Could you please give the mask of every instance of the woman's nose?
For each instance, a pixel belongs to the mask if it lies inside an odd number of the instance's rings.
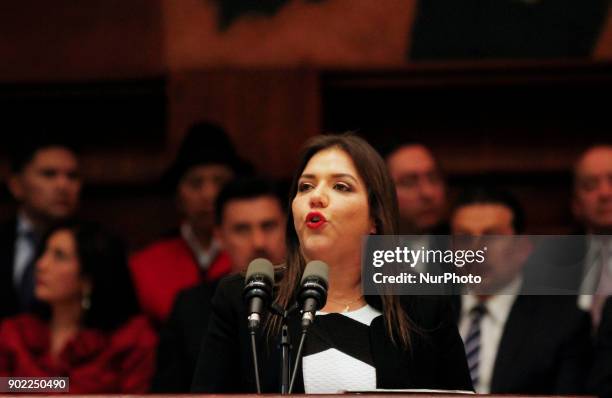
[[[46,264],[45,259],[45,255],[43,254],[35,263],[35,272],[40,272],[44,269]]]
[[[319,187],[316,188],[316,189],[311,192],[310,198],[309,200],[311,209],[312,208],[323,208],[327,206],[329,201],[327,194],[323,191],[323,188]]]

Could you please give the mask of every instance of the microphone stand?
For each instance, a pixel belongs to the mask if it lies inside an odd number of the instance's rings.
[[[276,303],[273,303],[270,308],[273,313],[281,317],[282,321],[281,325],[281,339],[280,343],[281,353],[281,394],[285,395],[289,393],[291,373],[291,357],[290,353],[291,349],[291,343],[288,324],[288,316],[292,313],[299,309],[297,302],[287,310],[285,310]]]

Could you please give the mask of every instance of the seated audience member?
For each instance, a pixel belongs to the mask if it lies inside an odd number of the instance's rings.
[[[5,319],[0,326],[0,376],[18,377],[69,377],[69,393],[142,393],[148,390],[153,373],[156,337],[147,319],[137,315],[138,306],[131,282],[125,250],[121,242],[104,233],[100,228],[89,224],[67,222],[52,229],[43,241],[43,251],[36,261],[35,296],[40,301],[33,312]]]
[[[526,236],[514,238],[511,244],[499,236],[517,234],[523,231],[523,212],[518,202],[509,193],[485,188],[479,188],[464,193],[458,200],[451,217],[452,234],[473,236],[498,235],[496,242],[489,241],[486,261],[477,273],[482,276],[486,291],[478,292],[472,290],[463,296],[459,296],[458,317],[459,329],[465,344],[466,354],[474,387],[478,393],[525,394],[579,394],[585,391],[586,373],[589,367],[591,351],[589,315],[576,307],[576,296],[555,296],[521,295],[522,278],[521,271],[533,249],[533,245]]]
[[[449,235],[449,229],[446,219],[446,210],[447,204],[445,183],[438,163],[429,149],[423,145],[412,141],[405,141],[386,151],[386,164],[395,186],[399,209],[400,233],[412,236],[402,244],[416,250],[420,248],[441,247],[446,239],[433,236],[414,236],[418,235]],[[446,268],[444,264],[425,264],[418,262],[415,266],[415,271],[442,274],[450,270]],[[448,285],[444,287],[449,294],[452,287]]]
[[[269,181],[257,178],[236,180],[227,184],[222,190],[217,198],[215,206],[215,236],[231,259],[232,272],[237,273],[245,270],[252,260],[259,257],[267,258],[276,265],[283,262],[285,253],[284,208],[277,187]],[[185,393],[189,392],[199,353],[201,340],[205,332],[211,309],[211,299],[218,281],[204,281],[197,286],[180,292],[167,322],[161,330],[156,372],[153,383],[153,391],[162,392]]]
[[[579,307],[591,313],[594,326],[598,324],[605,299],[612,293],[612,241],[605,236],[599,237],[595,235],[612,235],[612,145],[598,145],[587,149],[581,156],[574,167],[574,187],[573,210],[574,216],[581,224],[587,236],[587,248],[584,253],[583,280],[582,291],[586,293],[580,296],[578,302]],[[587,293],[595,293],[593,296]]]
[[[589,392],[597,395],[600,397],[612,397],[612,298],[608,298],[603,308],[602,317],[597,334],[597,338],[595,359],[590,378],[590,385]]]
[[[386,160],[387,166],[396,188],[400,218],[400,234],[448,234],[448,226],[445,219],[446,205],[446,186],[439,165],[429,149],[423,145],[413,142],[406,142],[387,151]]]
[[[23,145],[14,152],[8,184],[9,190],[18,203],[18,210],[16,215],[0,225],[0,319],[31,309],[34,299],[34,262],[35,252],[42,236],[52,225],[73,215],[78,206],[81,185],[78,161],[74,152],[65,142],[45,136]]]
[[[157,325],[166,319],[177,294],[180,290],[194,286],[202,280],[213,281],[228,273],[231,269],[230,259],[220,248],[219,241],[213,237],[214,215],[214,201],[220,189],[240,171],[244,164],[237,156],[233,146],[226,133],[220,127],[202,122],[191,127],[182,143],[175,161],[166,175],[167,182],[172,185],[175,191],[178,208],[182,218],[179,232],[173,236],[157,241],[131,257],[130,265],[138,297],[143,310]]]

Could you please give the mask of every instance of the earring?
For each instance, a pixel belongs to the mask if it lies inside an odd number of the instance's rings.
[[[84,289],[82,296],[81,302],[81,306],[84,311],[86,311],[90,309],[91,305],[91,301],[90,296],[91,296],[90,289]]]

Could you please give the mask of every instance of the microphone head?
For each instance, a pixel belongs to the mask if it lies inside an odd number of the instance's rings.
[[[251,312],[261,312],[268,304],[271,300],[274,281],[274,268],[272,264],[268,259],[258,258],[250,262],[245,279],[245,285],[243,291],[243,299],[248,305],[252,299],[257,298],[263,307],[258,306],[255,308],[251,309]]]
[[[320,260],[315,260],[308,263],[303,273],[300,290],[298,296],[298,300],[304,312],[312,312],[322,308],[325,306],[327,298],[328,280],[328,265]]]
[[[260,274],[264,276],[271,281],[274,281],[274,268],[272,263],[268,260],[264,258],[257,258],[252,260],[249,265],[247,270],[245,279],[248,284],[248,280],[255,274]]]
[[[306,279],[312,276],[325,280],[325,284],[328,284],[329,267],[325,262],[318,260],[314,260],[309,262],[306,266],[302,276],[301,282],[303,283]]]

